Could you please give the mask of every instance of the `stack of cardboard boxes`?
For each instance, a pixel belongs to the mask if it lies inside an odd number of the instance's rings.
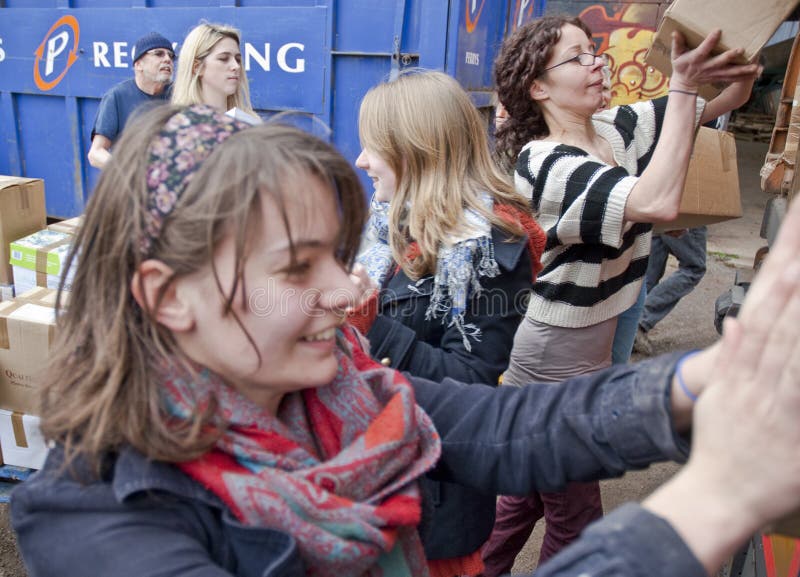
[[[4,464],[33,468],[40,468],[48,451],[39,429],[38,404],[38,390],[43,371],[46,367],[56,328],[55,317],[56,290],[63,277],[65,290],[71,290],[72,273],[64,270],[72,236],[81,220],[73,219],[46,227],[44,184],[40,179],[0,176],[0,259],[0,352],[0,444]]]

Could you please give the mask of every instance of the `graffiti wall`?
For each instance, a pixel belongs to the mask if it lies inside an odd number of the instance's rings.
[[[608,54],[612,76],[612,105],[624,104],[644,99],[649,99],[666,94],[668,85],[666,76],[644,63],[644,57],[655,33],[660,18],[669,2],[665,1],[613,2],[584,2],[565,0],[550,0],[545,5],[544,14],[569,14],[579,16],[590,28],[599,51]],[[531,0],[516,0],[516,5],[512,18],[511,26],[516,27],[543,13],[535,9],[537,2]]]

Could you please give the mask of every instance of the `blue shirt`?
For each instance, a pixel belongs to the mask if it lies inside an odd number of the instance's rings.
[[[137,108],[145,103],[160,102],[168,99],[169,92],[168,88],[157,95],[151,95],[144,92],[136,85],[135,79],[129,79],[114,86],[104,94],[98,109],[91,135],[92,139],[97,134],[107,137],[113,142],[119,136],[128,120]]]

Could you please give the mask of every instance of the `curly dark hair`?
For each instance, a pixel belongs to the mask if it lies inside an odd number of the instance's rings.
[[[497,131],[495,153],[500,164],[507,168],[512,168],[522,147],[531,140],[544,137],[549,134],[541,109],[531,97],[529,93],[534,80],[541,75],[552,53],[553,48],[561,38],[561,28],[567,24],[572,24],[584,31],[591,40],[592,32],[579,18],[562,15],[555,15],[540,18],[529,22],[514,31],[504,42],[495,63],[495,81],[499,100],[507,110],[509,119]]]

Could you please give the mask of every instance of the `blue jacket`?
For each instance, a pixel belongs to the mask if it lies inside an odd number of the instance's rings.
[[[465,350],[461,333],[441,318],[425,319],[433,288],[433,276],[425,277],[418,286],[401,270],[388,280],[379,297],[378,315],[367,335],[372,356],[400,370],[407,371],[415,376],[437,381],[449,378],[466,383],[497,384],[499,377],[507,367],[515,333],[525,313],[532,282],[532,264],[526,236],[510,243],[504,240],[507,235],[495,227],[492,232],[495,257],[501,273],[493,278],[482,279],[481,296],[470,301],[464,320],[480,328],[482,335],[479,342],[472,341],[472,351]],[[423,489],[433,506],[429,527],[422,535],[426,554],[429,559],[454,558],[474,553],[488,538],[494,525],[496,494],[481,492],[458,485],[434,481],[427,477],[423,481]]]
[[[95,480],[79,467],[63,469],[61,449],[52,449],[43,469],[13,491],[11,506],[12,521],[30,577],[160,577],[302,577],[304,573],[293,537],[275,530],[242,526],[217,498],[170,464],[151,462],[129,448],[108,459],[103,477]],[[671,427],[668,391],[676,357],[672,355],[630,367],[622,366],[571,380],[558,387],[547,385],[496,389],[453,382],[438,383],[412,378],[418,402],[431,416],[442,438],[442,456],[432,475],[438,479],[461,483],[485,492],[526,494],[535,489],[554,491],[571,481],[613,476],[664,458],[684,460],[688,449],[687,441],[676,436]],[[704,576],[703,568],[668,523],[633,505],[603,518],[565,551],[537,571],[540,576],[606,575],[656,577],[661,575]]]

